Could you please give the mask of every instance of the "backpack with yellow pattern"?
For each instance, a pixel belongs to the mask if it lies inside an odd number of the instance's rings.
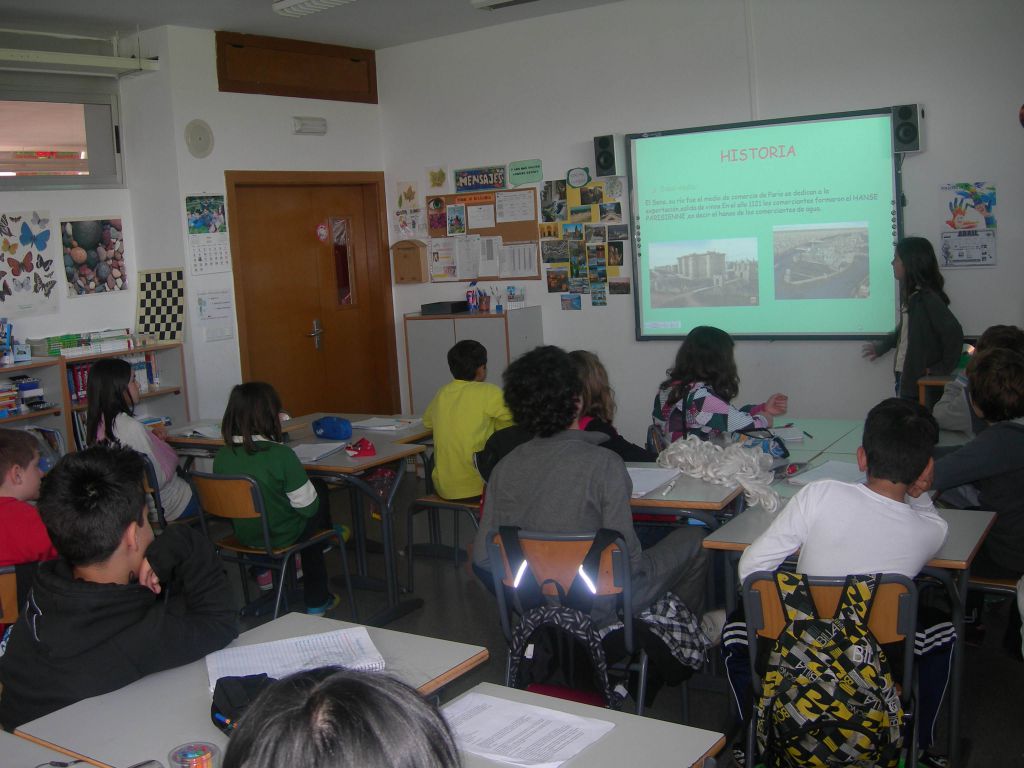
[[[884,653],[867,626],[879,576],[848,576],[833,619],[819,618],[805,576],[779,571],[774,575],[787,623],[771,652],[757,707],[757,740],[765,765],[771,768],[821,768],[843,766],[894,768],[898,763],[902,739],[904,712]]]

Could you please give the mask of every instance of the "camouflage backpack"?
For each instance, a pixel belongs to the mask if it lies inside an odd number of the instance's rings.
[[[757,708],[757,741],[768,768],[846,766],[893,768],[898,764],[904,715],[886,656],[867,627],[877,584],[878,576],[847,576],[834,619],[819,618],[805,576],[780,571],[774,575],[787,623],[771,652]]]

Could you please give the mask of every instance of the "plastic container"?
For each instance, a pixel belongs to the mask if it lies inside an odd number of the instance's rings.
[[[179,745],[168,753],[168,768],[219,768],[221,755],[218,747],[211,743],[198,741]]]

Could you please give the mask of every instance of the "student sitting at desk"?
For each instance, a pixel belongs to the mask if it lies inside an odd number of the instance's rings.
[[[583,350],[576,350],[569,353],[581,382],[581,409],[578,422],[579,428],[589,432],[599,432],[608,436],[608,440],[602,446],[615,452],[625,461],[651,462],[657,459],[656,454],[626,440],[612,425],[616,409],[615,396],[609,382],[607,371],[596,354]]]
[[[1011,349],[993,348],[974,356],[967,368],[970,395],[975,412],[989,423],[988,427],[969,443],[941,457],[935,464],[934,488],[943,492],[970,484],[977,491],[978,507],[998,513],[994,523],[972,564],[972,574],[994,578],[1020,578],[1024,571],[1024,426],[1024,354]],[[1006,637],[1008,647],[1016,649],[1017,614],[1012,611]],[[981,600],[975,598],[968,601],[968,614],[980,608]]]
[[[954,374],[954,379],[945,385],[941,398],[931,409],[940,429],[961,432],[973,438],[987,426],[986,422],[972,410],[969,394],[966,369],[959,369]],[[987,328],[977,340],[973,354],[979,355],[990,348],[1008,348],[1024,354],[1024,331],[1013,325],[995,325]]]
[[[294,674],[270,685],[249,709],[229,741],[222,768],[278,768],[285,765],[306,768],[458,768],[461,764],[460,754],[444,717],[415,690],[386,674],[361,672],[332,667],[323,667]]]
[[[697,326],[690,331],[678,350],[673,368],[667,372],[668,378],[662,382],[655,398],[652,419],[670,443],[693,433],[704,440],[718,437],[724,433],[771,426],[773,417],[786,414],[789,399],[782,393],[775,393],[764,403],[737,408],[730,403],[739,391],[739,378],[735,362],[733,339],[723,330],[709,326]]]
[[[170,527],[156,541],[147,516],[143,460],[136,452],[121,448],[94,447],[63,457],[43,480],[38,509],[61,558],[40,565],[24,611],[12,631],[6,654],[0,660],[0,722],[8,730],[85,698],[113,691],[153,672],[189,663],[227,645],[237,635],[236,608],[221,562],[207,539],[186,525]]]
[[[482,449],[491,434],[512,424],[512,417],[506,405],[500,388],[486,381],[487,349],[479,342],[467,339],[458,342],[447,353],[448,365],[454,380],[439,389],[423,415],[424,426],[433,431],[435,462],[432,479],[438,494],[447,499],[465,499],[479,497],[483,488],[483,479],[473,463],[473,455]]]
[[[948,526],[937,513],[928,494],[934,462],[931,455],[938,438],[938,428],[932,416],[916,402],[891,397],[872,408],[866,419],[862,444],[857,451],[858,466],[868,475],[864,485],[823,479],[803,487],[776,517],[767,530],[748,547],[738,563],[740,581],[756,571],[773,571],[799,549],[798,572],[814,576],[839,577],[851,574],[898,573],[914,579],[943,544]],[[921,690],[918,714],[921,724],[921,746],[928,746],[933,738],[933,728],[947,679],[954,636],[951,624],[947,620],[918,631],[918,646],[928,650],[918,661]],[[751,685],[746,630],[741,618],[733,616],[723,635],[723,654],[732,689],[741,716],[748,719],[751,709]],[[766,663],[770,643],[759,644],[759,659]],[[898,653],[887,653],[892,662],[903,657]]]
[[[125,446],[146,455],[155,469],[166,521],[171,521],[193,517],[198,513],[198,500],[188,482],[178,474],[178,455],[164,440],[165,432],[149,429],[134,417],[134,408],[140,401],[139,386],[134,377],[131,364],[121,358],[106,358],[94,362],[89,370],[87,391],[88,401],[86,440],[88,445],[102,443]]]
[[[529,530],[558,532],[595,531],[603,527],[619,532],[625,541],[630,559],[634,607],[641,610],[671,590],[699,617],[702,608],[709,552],[701,548],[702,534],[695,526],[676,529],[653,547],[643,551],[633,527],[630,506],[631,482],[621,457],[599,446],[607,439],[606,435],[574,429],[580,408],[581,384],[569,355],[557,346],[537,347],[514,361],[504,373],[505,399],[517,423],[534,437],[514,449],[496,465],[490,476],[481,522],[473,546],[474,569],[485,584],[492,584],[486,543],[488,533],[506,524]],[[614,616],[597,608],[593,618],[599,627],[614,621]]]
[[[251,476],[256,482],[261,493],[272,546],[278,548],[288,547],[332,526],[327,486],[322,480],[311,481],[293,449],[283,443],[281,401],[275,389],[266,382],[247,382],[233,387],[222,421],[222,436],[225,444],[214,457],[213,470],[215,474]],[[322,546],[316,545],[302,550],[303,591],[307,614],[322,615],[337,606],[339,597],[329,592]],[[262,549],[264,545],[263,521],[259,519],[237,519],[232,521],[236,537],[244,545]],[[256,575],[261,590],[266,583],[272,584],[272,575],[266,570]]]
[[[39,467],[40,456],[35,438],[25,430],[0,428],[0,566],[11,566],[53,559],[57,554],[35,507],[28,502],[38,498],[42,473]],[[0,656],[5,645],[7,625],[0,623]]]

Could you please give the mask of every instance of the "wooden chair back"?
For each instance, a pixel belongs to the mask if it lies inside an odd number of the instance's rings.
[[[880,583],[876,591],[868,623],[869,628],[879,644],[886,644],[903,640],[906,636],[901,630],[900,612],[905,595],[909,597],[910,593],[906,585],[898,582]],[[762,578],[748,584],[748,588],[760,595],[760,608],[764,626],[758,629],[757,635],[771,639],[777,639],[786,626],[786,618],[774,579]],[[820,617],[827,618],[834,616],[844,587],[840,584],[815,584],[811,582],[811,593]]]
[[[576,577],[584,559],[593,542],[593,536],[550,539],[551,534],[534,534],[520,531],[520,543],[525,557],[544,594],[552,596],[559,595],[555,582],[566,592]],[[628,560],[627,554],[616,541],[606,547],[602,553],[595,585],[597,596],[618,595],[623,592],[622,578],[617,574],[616,559],[624,563]],[[515,576],[502,543],[500,534],[494,534],[492,541],[500,556],[504,571],[501,583],[510,588],[514,585]]]
[[[259,488],[254,479],[248,476],[222,475],[194,472],[192,476],[195,490],[198,495],[200,504],[205,513],[218,517],[230,519],[254,519],[262,517],[262,502],[259,492]]]
[[[0,569],[0,624],[12,624],[17,620],[19,613],[19,603],[17,591],[17,579],[14,566],[7,566]]]

